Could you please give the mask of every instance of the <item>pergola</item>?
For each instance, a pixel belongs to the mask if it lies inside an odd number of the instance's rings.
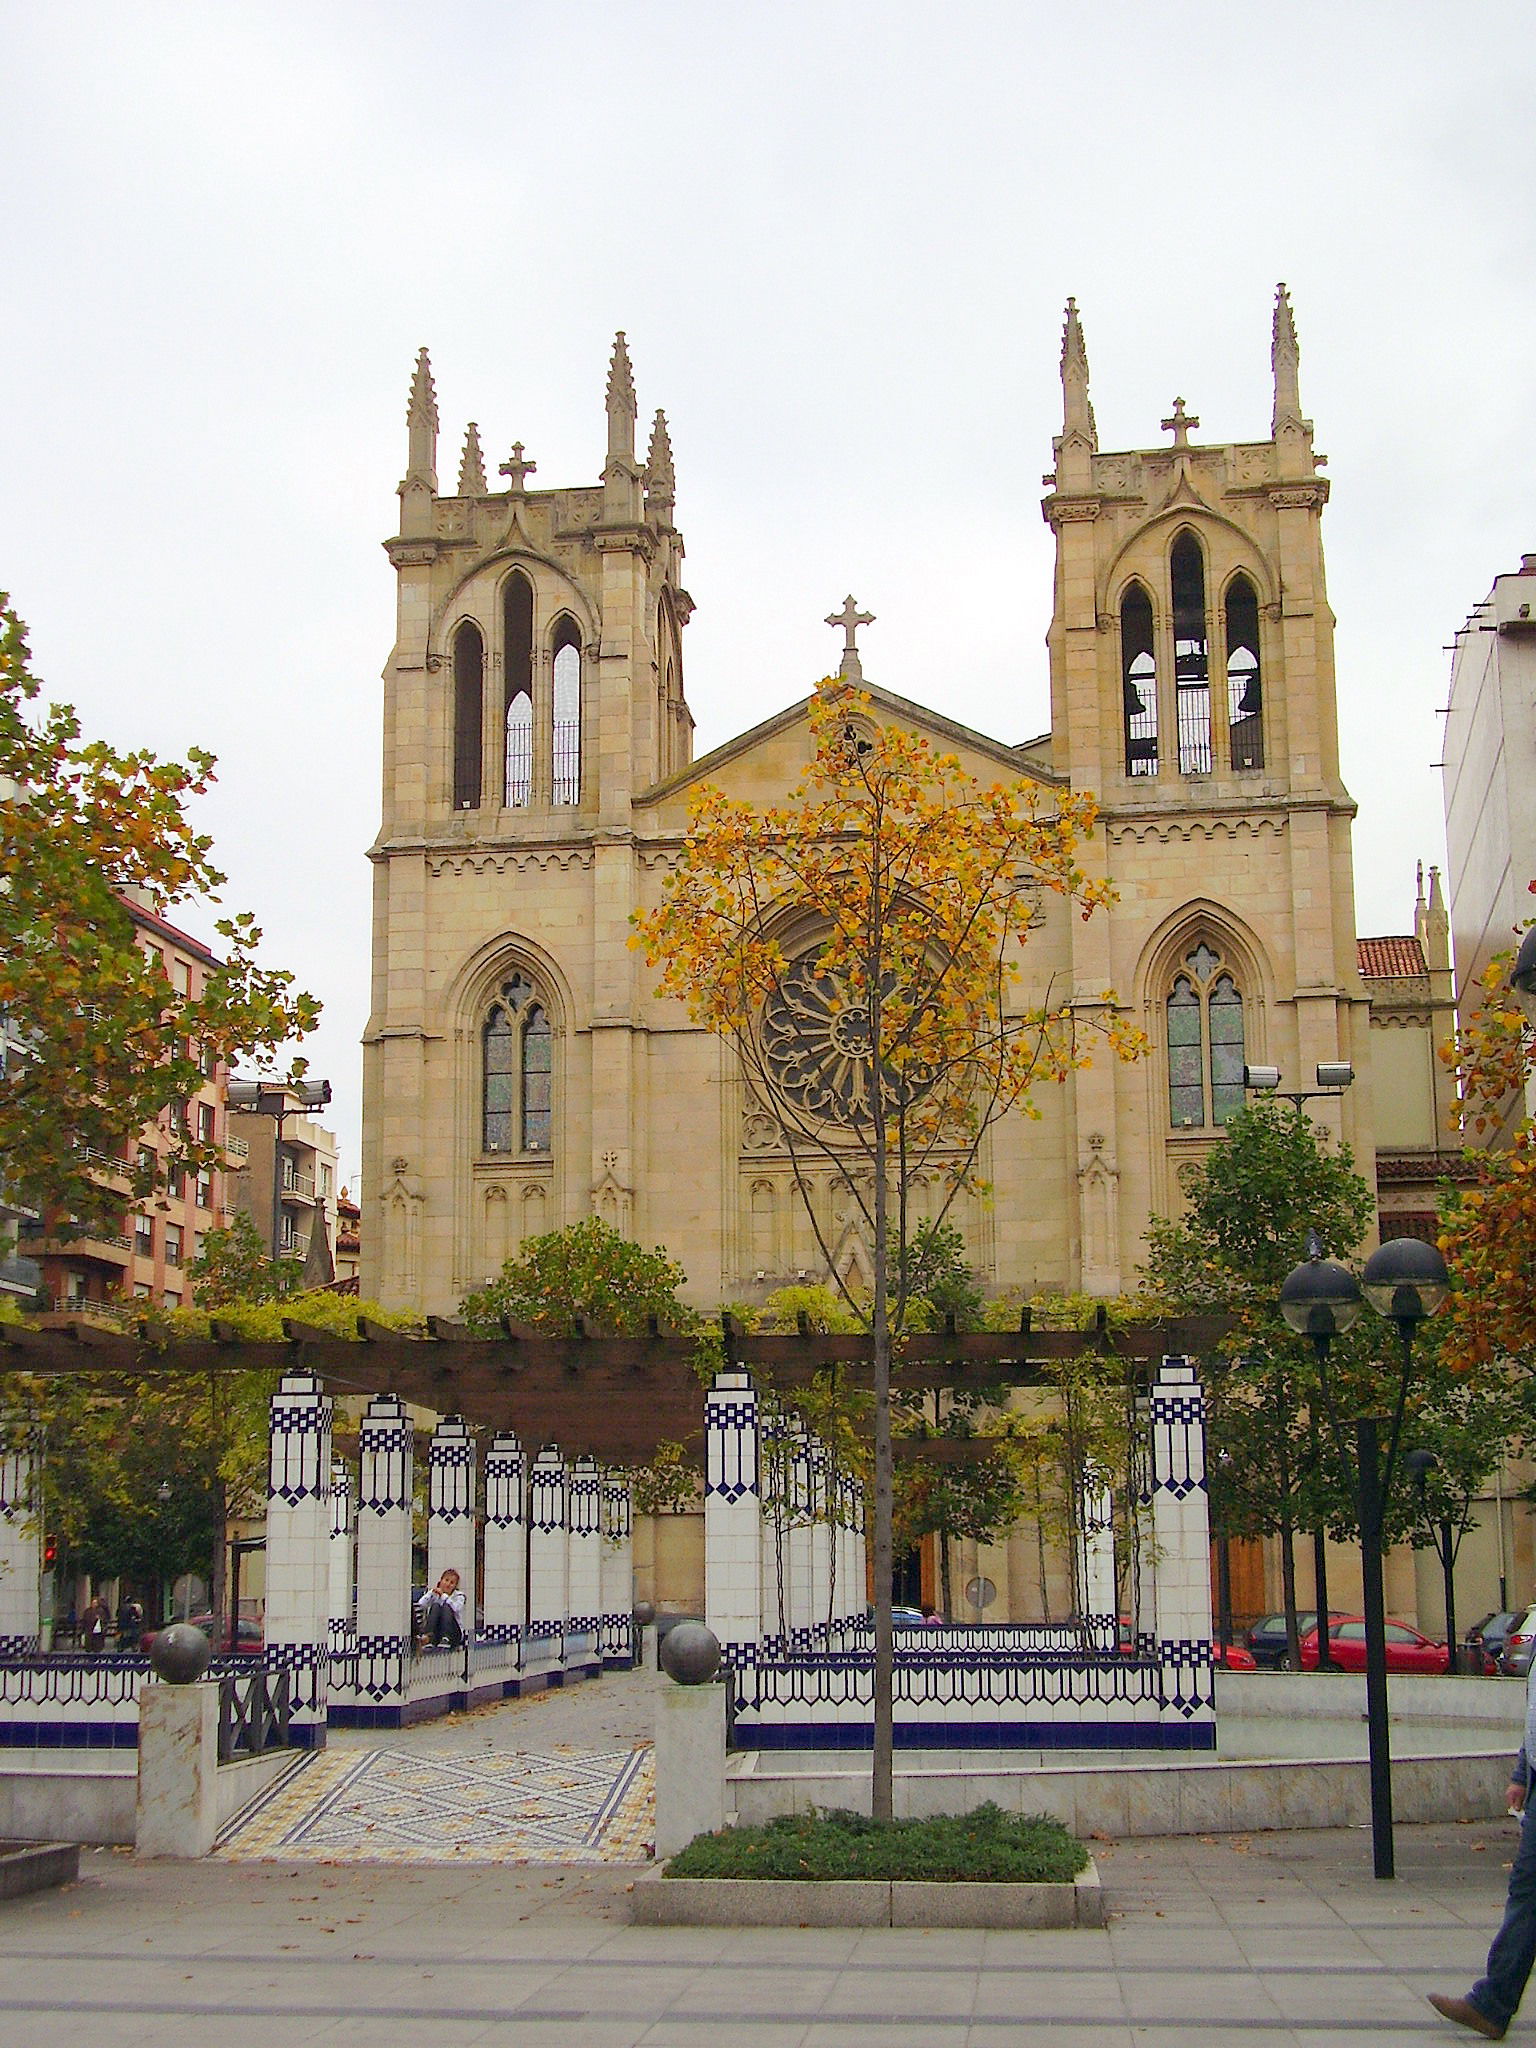
[[[76,1318],[55,1316],[39,1322],[0,1323],[0,1373],[128,1375],[311,1371],[336,1395],[392,1394],[413,1405],[491,1432],[513,1430],[530,1447],[557,1442],[568,1455],[588,1454],[607,1466],[649,1465],[664,1444],[677,1444],[702,1465],[704,1392],[698,1336],[654,1325],[645,1336],[550,1335],[509,1325],[496,1337],[480,1337],[445,1319],[430,1316],[420,1337],[359,1317],[355,1339],[285,1320],[283,1340],[251,1340],[213,1317],[209,1338],[166,1337],[144,1325],[134,1334]],[[1047,1384],[1051,1362],[1093,1355],[1119,1360],[1128,1384],[1144,1383],[1164,1355],[1208,1355],[1232,1325],[1226,1316],[1191,1317],[1111,1329],[1102,1309],[1092,1330],[1034,1330],[1026,1312],[1015,1332],[939,1332],[903,1337],[894,1346],[893,1379],[899,1393],[962,1390],[1003,1398],[1009,1389]],[[793,1406],[795,1392],[825,1379],[851,1394],[873,1389],[873,1339],[867,1334],[821,1334],[804,1322],[794,1334],[754,1336],[725,1315],[720,1326],[724,1365],[749,1369],[759,1382]],[[903,1436],[895,1444],[899,1458],[959,1463],[990,1453],[987,1439]]]

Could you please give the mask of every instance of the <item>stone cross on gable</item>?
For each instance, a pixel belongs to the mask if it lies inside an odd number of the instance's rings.
[[[1183,397],[1176,397],[1173,403],[1173,412],[1171,417],[1162,420],[1161,424],[1163,431],[1172,431],[1175,437],[1173,445],[1176,449],[1189,447],[1189,431],[1199,427],[1201,423],[1198,416],[1186,415]]]
[[[850,593],[840,611],[828,615],[824,623],[844,629],[845,639],[840,674],[844,679],[862,680],[862,667],[856,639],[858,627],[874,622],[874,615],[860,611],[854,598]]]
[[[524,460],[524,444],[519,441],[513,444],[511,455],[508,460],[499,465],[499,473],[510,478],[512,491],[517,494],[523,494],[525,490],[524,480],[527,475],[536,472],[537,466],[536,462]]]

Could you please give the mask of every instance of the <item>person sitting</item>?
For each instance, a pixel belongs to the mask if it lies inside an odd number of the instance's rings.
[[[450,1566],[442,1572],[435,1586],[421,1596],[416,1605],[419,1618],[418,1627],[425,1646],[458,1649],[464,1642],[464,1623],[465,1595],[460,1586],[460,1573]]]

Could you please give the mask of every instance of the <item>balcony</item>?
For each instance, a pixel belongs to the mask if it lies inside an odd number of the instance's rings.
[[[292,1167],[285,1167],[281,1176],[280,1193],[282,1201],[302,1205],[312,1205],[315,1198],[314,1175],[300,1172]]]
[[[23,1227],[20,1242],[25,1257],[32,1258],[63,1257],[98,1265],[120,1275],[129,1269],[133,1252],[132,1240],[125,1234],[114,1233],[103,1227],[64,1221],[45,1235],[39,1226]]]
[[[224,1142],[224,1150],[231,1160],[243,1163],[247,1161],[249,1154],[249,1142],[242,1137],[228,1136]]]

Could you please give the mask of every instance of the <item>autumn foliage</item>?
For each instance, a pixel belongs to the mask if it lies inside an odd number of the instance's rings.
[[[262,935],[248,914],[220,918],[215,925],[225,958],[196,997],[177,991],[138,939],[120,892],[142,888],[159,907],[216,892],[224,878],[212,864],[210,840],[193,830],[184,807],[212,781],[213,757],[194,749],[184,765],[82,739],[78,719],[66,705],[38,709],[24,626],[0,592],[0,1007],[25,1034],[29,1051],[0,1074],[0,1149],[9,1197],[46,1213],[94,1221],[122,1211],[124,1179],[134,1199],[153,1192],[168,1162],[208,1171],[222,1163],[217,1149],[178,1114],[215,1064],[264,1055],[314,1027],[319,1007],[284,971],[259,968],[254,955]],[[164,1118],[170,1141],[158,1165],[149,1147],[127,1161],[124,1152],[145,1124]],[[102,1182],[102,1159],[124,1160],[114,1188]]]

